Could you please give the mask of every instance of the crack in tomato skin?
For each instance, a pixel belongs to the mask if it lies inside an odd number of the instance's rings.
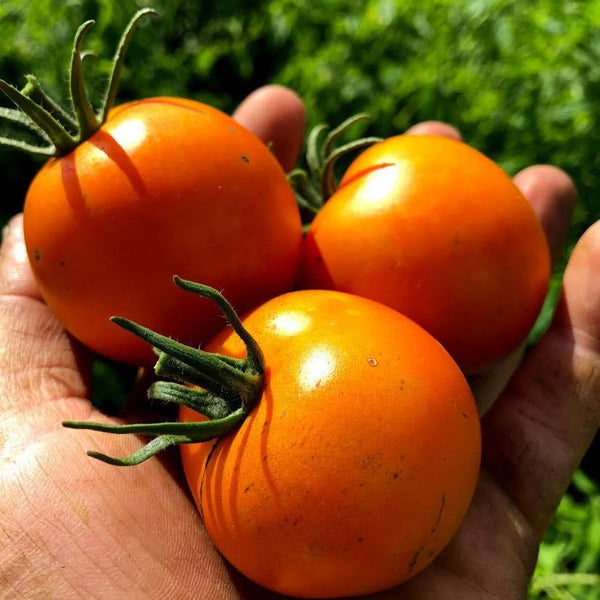
[[[336,191],[341,189],[354,183],[362,178],[367,176],[373,172],[382,169],[395,166],[396,163],[392,162],[384,162],[364,169],[356,173],[349,177],[345,177],[341,180],[339,185]]]

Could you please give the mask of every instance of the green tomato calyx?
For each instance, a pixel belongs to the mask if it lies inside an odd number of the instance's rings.
[[[153,345],[158,357],[155,367],[155,374],[166,379],[154,382],[148,389],[148,398],[187,407],[205,416],[208,420],[188,423],[180,422],[116,425],[93,422],[63,422],[64,427],[120,434],[133,434],[153,436],[153,440],[138,451],[125,458],[117,458],[91,451],[87,454],[106,463],[119,466],[129,466],[136,465],[150,458],[162,450],[175,444],[204,442],[225,435],[240,425],[247,416],[260,396],[264,377],[264,361],[260,347],[241,322],[235,311],[223,296],[213,288],[176,277],[173,282],[182,289],[214,301],[246,346],[246,357],[242,359],[196,349],[159,334],[123,317],[113,317],[112,321],[121,327]]]
[[[0,138],[0,145],[11,147],[42,156],[58,156],[67,154],[97,131],[105,121],[109,111],[114,104],[127,48],[139,21],[146,16],[158,14],[153,9],[145,8],[140,10],[133,16],[122,35],[113,59],[109,79],[100,110],[96,112],[91,104],[86,90],[83,72],[83,64],[92,54],[81,49],[85,35],[94,24],[92,20],[84,22],[79,28],[75,36],[71,58],[69,82],[70,86],[69,92],[72,108],[72,114],[65,110],[47,94],[39,81],[32,75],[26,76],[27,83],[21,91],[0,79],[0,90],[19,108],[15,109],[0,108],[0,117],[12,122],[26,127],[38,135],[45,145],[36,145],[12,138]]]
[[[340,146],[335,146],[338,139],[355,123],[370,119],[369,115],[362,113],[351,117],[332,130],[325,124],[316,125],[307,136],[305,158],[307,170],[299,168],[289,172],[288,179],[293,189],[305,224],[310,223],[323,205],[335,192],[338,186],[334,169],[337,162],[342,157],[380,141],[379,137],[369,137],[361,138]],[[319,140],[323,134],[327,134],[320,145]]]

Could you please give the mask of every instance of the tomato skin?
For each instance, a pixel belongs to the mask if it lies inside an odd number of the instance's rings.
[[[186,476],[210,537],[226,558],[253,581],[278,592],[303,597],[334,597],[367,593],[392,587],[423,569],[443,549],[462,521],[476,485],[480,460],[480,425],[473,398],[461,371],[440,344],[412,321],[383,305],[343,293],[319,290],[292,292],[271,300],[247,315],[242,321],[264,351],[266,371],[262,397],[239,429],[216,442],[180,446]],[[206,346],[208,350],[242,358],[245,348],[236,336],[225,330]],[[184,407],[179,415],[182,421],[199,420],[199,415]]]
[[[313,221],[305,239],[300,278],[301,287],[335,289],[371,298],[399,310],[420,324],[441,341],[466,372],[474,372],[505,356],[525,338],[540,311],[547,290],[550,272],[549,250],[541,225],[529,204],[505,172],[482,154],[461,142],[441,137],[401,135],[374,145],[357,157],[345,173],[338,189]]]
[[[148,345],[108,321],[109,317],[118,313],[189,344],[199,344],[223,326],[223,319],[208,301],[191,297],[172,284],[174,274],[221,288],[238,311],[243,311],[294,286],[300,254],[301,224],[293,193],[279,164],[261,141],[225,114],[209,106],[188,100],[162,97],[128,103],[113,109],[102,128],[68,155],[50,160],[37,174],[27,194],[24,211],[25,238],[31,263],[43,296],[55,314],[73,335],[96,351],[111,358],[135,364],[153,364],[155,357]]]

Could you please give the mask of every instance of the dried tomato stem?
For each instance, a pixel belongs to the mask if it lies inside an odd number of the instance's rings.
[[[155,436],[153,440],[136,453],[124,458],[111,457],[97,452],[87,452],[90,456],[114,465],[127,466],[138,464],[173,444],[202,442],[224,435],[242,423],[260,396],[264,374],[264,364],[261,350],[257,343],[245,328],[232,307],[220,293],[211,287],[174,277],[174,281],[181,289],[210,299],[217,304],[246,346],[246,358],[238,359],[205,351],[187,346],[122,317],[112,317],[115,323],[153,345],[158,355],[155,373],[174,381],[157,381],[148,389],[148,397],[188,407],[205,416],[208,420],[186,423],[175,422],[122,425],[91,422],[63,422],[64,427],[120,434],[135,434]],[[191,387],[191,384],[204,388]]]

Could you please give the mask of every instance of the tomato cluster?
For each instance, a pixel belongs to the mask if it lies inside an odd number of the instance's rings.
[[[278,592],[309,597],[330,597],[369,593],[395,586],[425,568],[450,541],[467,512],[478,479],[481,440],[477,409],[465,376],[505,356],[525,338],[543,302],[549,277],[549,254],[540,224],[519,190],[498,166],[466,144],[438,137],[395,136],[372,145],[353,161],[337,186],[332,184],[330,163],[315,164],[329,197],[321,207],[297,194],[303,214],[311,205],[316,216],[302,235],[301,213],[288,178],[264,144],[225,114],[204,104],[178,98],[153,98],[105,109],[99,121],[86,110],[86,97],[75,98],[77,133],[32,100],[1,81],[1,88],[45,132],[54,154],[31,183],[24,209],[25,238],[31,263],[45,301],[74,336],[102,355],[143,366],[157,353],[156,374],[172,381],[156,381],[148,394],[181,405],[179,423],[121,426],[66,422],[66,426],[155,436],[153,442],[126,460],[92,454],[113,464],[135,464],[178,442],[187,479],[209,535],[226,558],[249,578]],[[76,38],[72,72],[77,78],[80,40],[89,26],[84,25]],[[139,11],[124,38],[124,47],[136,22],[149,11]],[[233,327],[223,329],[219,306]]]

